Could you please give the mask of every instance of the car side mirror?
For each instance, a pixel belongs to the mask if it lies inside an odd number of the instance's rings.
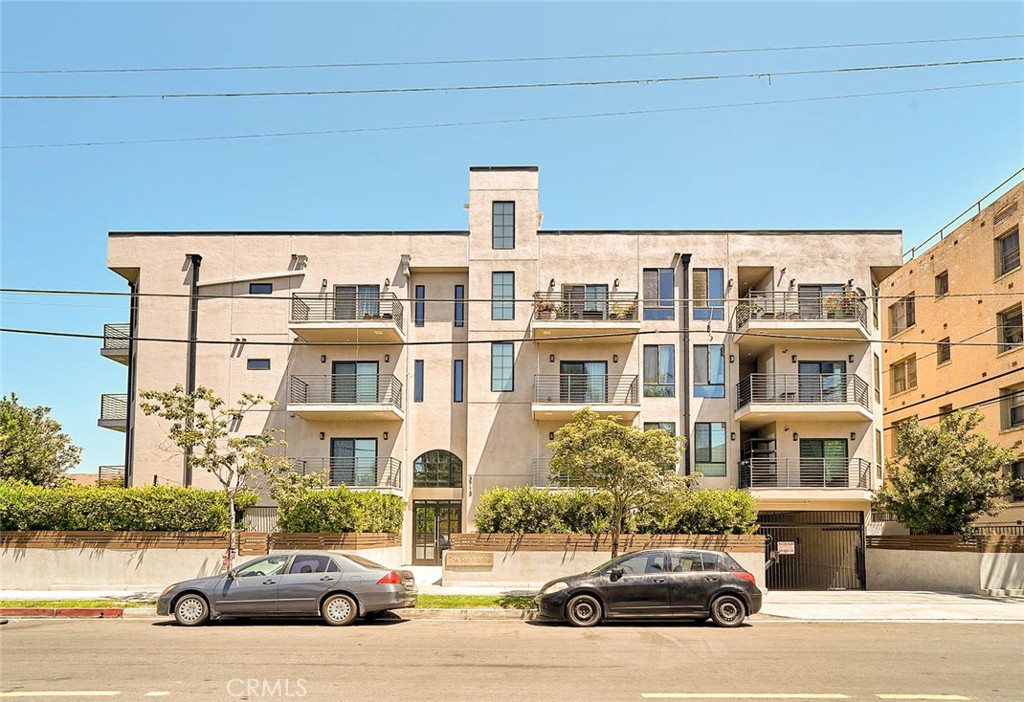
[[[624,569],[620,567],[616,567],[609,570],[609,575],[612,580],[616,580],[622,577],[625,573]]]

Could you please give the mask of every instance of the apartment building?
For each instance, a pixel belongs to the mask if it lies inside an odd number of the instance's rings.
[[[1024,297],[1024,274],[1021,269],[1020,232],[1024,202],[1024,183],[1018,183],[985,207],[975,206],[976,213],[953,230],[939,233],[935,244],[924,250],[911,252],[909,260],[883,284],[885,336],[892,341],[883,350],[886,425],[891,456],[896,425],[914,416],[926,424],[937,425],[942,415],[958,409],[978,409],[985,417],[979,429],[997,444],[1018,450],[1021,459],[1009,469],[1017,478],[1024,474],[1024,345],[1021,304]],[[995,517],[981,518],[980,524],[1024,524],[1024,496],[1009,496],[1011,507]]]
[[[862,587],[863,528],[873,489],[882,478],[881,388],[877,384],[879,310],[865,299],[901,262],[900,231],[830,231],[542,230],[537,167],[473,167],[470,172],[467,231],[208,232],[111,232],[108,264],[135,290],[128,325],[109,328],[103,353],[128,365],[127,394],[104,398],[100,424],[126,432],[126,481],[136,485],[162,481],[210,486],[209,476],[188,475],[159,422],[137,412],[137,392],[193,382],[232,400],[244,391],[261,393],[279,403],[272,410],[250,416],[237,432],[283,429],[296,470],[325,470],[333,483],[399,493],[408,503],[403,542],[410,563],[439,563],[449,533],[470,529],[480,495],[496,486],[549,484],[548,460],[553,433],[583,406],[643,427],[661,427],[688,439],[678,471],[702,473],[705,487],[749,489],[758,499],[765,531],[774,541],[795,543],[795,552],[773,570],[774,587]],[[199,298],[150,296],[193,291]],[[198,340],[195,344],[154,341],[163,338]]]

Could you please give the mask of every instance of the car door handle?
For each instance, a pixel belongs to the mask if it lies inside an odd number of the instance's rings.
[[[666,578],[662,577],[658,578],[653,578],[653,582],[657,584],[664,583],[666,582]]]
[[[262,584],[267,585],[272,584],[276,584],[277,582],[276,580],[272,579],[268,579],[262,582]]]
[[[333,581],[334,579],[333,577],[329,576],[324,576],[320,578],[320,581]]]
[[[719,580],[719,576],[705,576],[705,580],[707,581],[714,582]]]

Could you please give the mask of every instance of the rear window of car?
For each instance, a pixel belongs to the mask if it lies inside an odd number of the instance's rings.
[[[718,569],[727,572],[740,572],[746,570],[727,553],[715,554],[715,555],[719,562]]]
[[[345,554],[343,557],[356,564],[368,569],[387,570],[389,569],[380,564],[355,555]]]

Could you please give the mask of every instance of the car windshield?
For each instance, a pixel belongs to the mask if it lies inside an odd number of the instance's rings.
[[[596,573],[606,569],[607,568],[620,561],[623,560],[624,556],[620,556],[609,560],[597,566],[586,573]]]

